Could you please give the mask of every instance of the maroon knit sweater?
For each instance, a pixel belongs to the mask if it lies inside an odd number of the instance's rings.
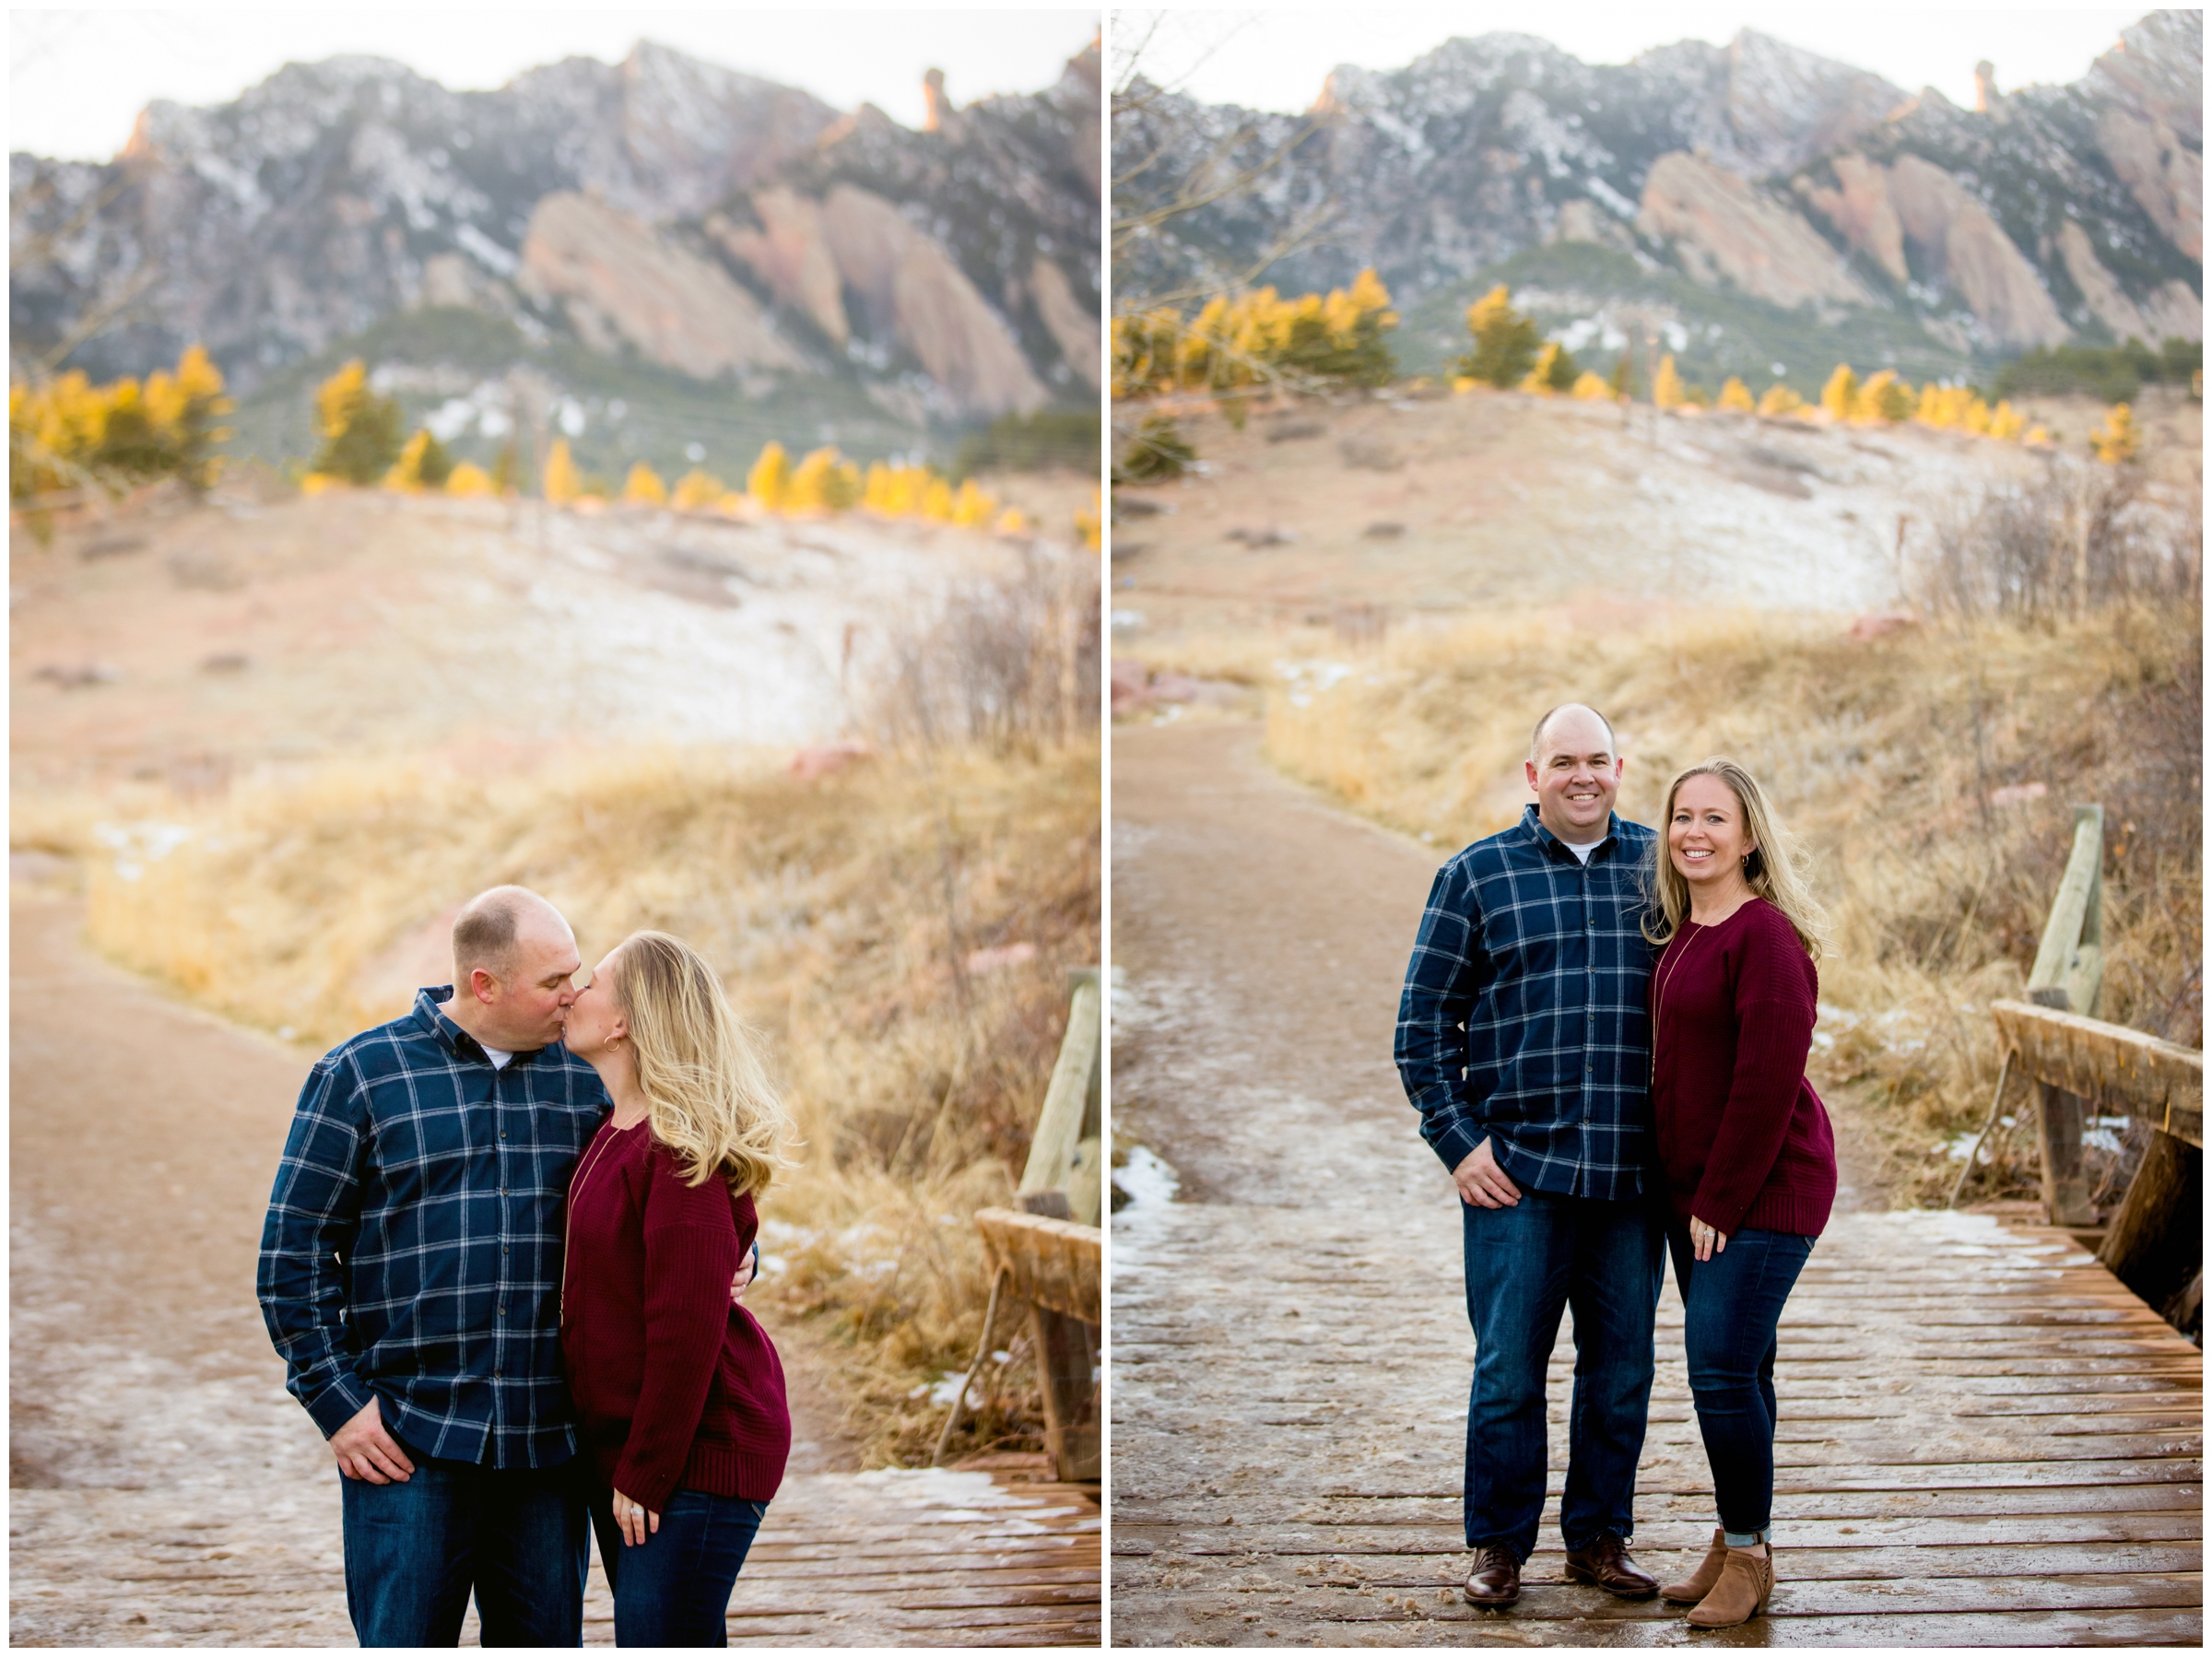
[[[691,1187],[644,1123],[618,1132],[610,1116],[578,1163],[570,1195],[561,1340],[564,1366],[585,1440],[602,1480],[659,1513],[678,1487],[767,1502],[777,1494],[792,1439],[783,1378],[775,1347],[751,1314],[730,1301],[730,1282],[759,1228],[752,1195],[734,1197],[720,1177]]]
[[[1653,971],[1653,1105],[1660,1154],[1675,1216],[1702,1219],[1726,1237],[1747,1228],[1818,1237],[1828,1222],[1837,1185],[1833,1136],[1825,1109],[1805,1075],[1817,1009],[1818,971],[1786,918],[1767,900],[1754,898],[1715,926],[1686,923],[1670,941]]]

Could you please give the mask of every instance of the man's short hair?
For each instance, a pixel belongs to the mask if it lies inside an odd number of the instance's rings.
[[[1570,709],[1579,708],[1590,712],[1605,725],[1607,734],[1608,751],[1613,758],[1619,758],[1617,737],[1610,722],[1602,712],[1587,704],[1580,703],[1558,704],[1545,712],[1536,723],[1532,733],[1528,763],[1538,764],[1542,758],[1542,742],[1547,727],[1557,715]]]
[[[515,966],[515,947],[524,908],[533,904],[551,909],[540,896],[525,887],[511,885],[490,888],[464,904],[453,925],[453,948],[456,983],[465,983],[474,970],[480,968],[504,981]]]

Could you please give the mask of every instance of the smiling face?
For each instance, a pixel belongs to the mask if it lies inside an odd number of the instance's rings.
[[[1604,721],[1587,708],[1571,706],[1560,709],[1547,721],[1537,744],[1537,756],[1525,766],[1528,784],[1536,793],[1539,819],[1559,840],[1587,845],[1604,838],[1618,789],[1623,768],[1621,759],[1612,752],[1613,739]]]
[[[1756,848],[1746,823],[1744,810],[1733,789],[1719,776],[1701,772],[1686,778],[1676,790],[1666,830],[1671,865],[1689,885],[1694,898],[1726,892],[1746,882],[1743,860]]]
[[[593,970],[589,983],[575,994],[568,1015],[564,1043],[570,1052],[587,1061],[606,1052],[610,1041],[627,1035],[627,1020],[615,1001],[612,972],[618,950],[610,951]]]

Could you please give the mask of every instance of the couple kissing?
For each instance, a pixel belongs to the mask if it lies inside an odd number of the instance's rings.
[[[408,1015],[348,1040],[316,1062],[301,1092],[275,1183],[259,1254],[257,1294],[290,1390],[326,1437],[341,1475],[347,1608],[362,1646],[455,1646],[473,1591],[485,1645],[580,1646],[590,1534],[596,1533],[620,1645],[723,1646],[733,1584],[782,1475],[791,1437],[782,1367],[768,1335],[737,1301],[758,1267],[756,1201],[783,1160],[786,1115],[711,965],[680,939],[646,930],[625,938],[576,989],[582,963],[571,927],[551,903],[521,887],[497,887],[464,906],[452,930],[455,984],[420,990]]]
[[[1525,776],[1536,797],[1515,826],[1462,850],[1434,877],[1401,998],[1394,1057],[1425,1139],[1451,1172],[1462,1203],[1465,1298],[1477,1347],[1467,1418],[1464,1507],[1470,1603],[1500,1610],[1515,1604],[1544,1508],[1547,1467],[1546,1373],[1563,1309],[1572,1307],[1576,1346],[1569,1463],[1560,1513],[1568,1581],[1688,1605],[1692,1627],[1732,1627],[1764,1613],[1775,1581],[1771,1538],[1777,1328],[1783,1307],[1830,1216],[1837,1185],[1832,1129],[1806,1075],[1828,928],[1796,850],[1755,777],[1732,759],[1710,758],[1671,779],[1658,832],[1613,811],[1624,766],[1610,723],[1593,708],[1569,703],[1545,713],[1533,733]],[[1704,1559],[1688,1578],[1663,1587],[1630,1557],[1636,1477],[1652,1389],[1664,1250],[1684,1305],[1688,1375],[1712,1479],[1717,1524]]]

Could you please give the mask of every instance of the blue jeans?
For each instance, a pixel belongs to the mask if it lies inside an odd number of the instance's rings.
[[[1535,1547],[1545,1498],[1547,1468],[1546,1373],[1563,1309],[1572,1307],[1576,1356],[1570,1429],[1570,1461],[1560,1519],[1567,1547],[1579,1550],[1607,1534],[1631,1539],[1635,1482],[1653,1384],[1654,1313],[1662,1285],[1663,1216],[1645,1199],[1609,1201],[1558,1195],[1524,1187],[1518,1205],[1491,1210],[1463,1203],[1465,1296],[1477,1346],[1467,1421],[1465,1497],[1465,1538],[1470,1548],[1500,1544],[1524,1561]]]
[[[576,1462],[547,1469],[500,1469],[416,1455],[412,1478],[382,1486],[343,1478],[344,1557],[349,1614],[362,1647],[455,1647],[473,1588],[484,1646],[579,1647],[582,1643],[582,1603],[589,1554],[585,1498]]]
[[[590,1507],[602,1564],[614,1596],[616,1642],[618,1646],[726,1647],[726,1613],[734,1586],[769,1504],[756,1500],[679,1488],[642,1545],[626,1545],[612,1515],[610,1492],[600,1490]]]
[[[1668,1227],[1668,1243],[1685,1310],[1685,1344],[1689,1382],[1713,1481],[1719,1516],[1724,1530],[1740,1534],[1765,1531],[1771,1524],[1777,1400],[1773,1383],[1779,1315],[1812,1249],[1814,1238],[1750,1228],[1728,1237],[1726,1248],[1703,1263],[1694,1260],[1687,1225],[1677,1221]]]

